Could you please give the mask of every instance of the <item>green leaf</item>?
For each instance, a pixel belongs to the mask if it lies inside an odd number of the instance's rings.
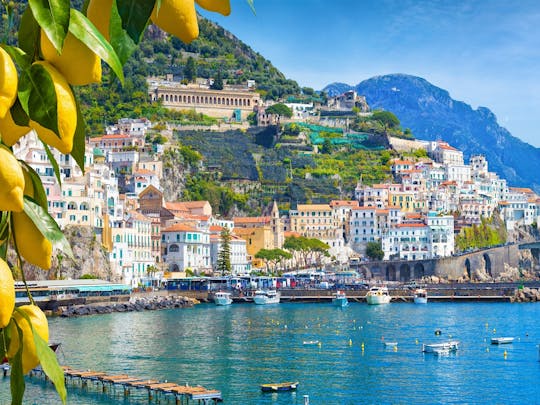
[[[53,248],[57,249],[64,253],[69,257],[74,260],[74,257],[68,241],[56,222],[47,211],[27,196],[24,196],[24,211],[34,223],[41,233],[53,244]]]
[[[27,54],[32,55],[37,55],[38,51],[38,45],[39,41],[40,29],[39,25],[33,15],[31,10],[27,7],[22,15],[18,33],[18,44]]]
[[[122,27],[122,20],[116,7],[114,2],[113,2],[110,21],[110,30],[111,44],[118,56],[122,64],[125,64],[133,52],[136,50],[137,46],[134,41]]]
[[[117,4],[117,9],[122,21],[122,27],[128,34],[131,39],[137,44],[139,43],[152,13],[155,4],[155,0],[140,0],[136,1],[128,0],[116,0]]]
[[[254,15],[256,15],[256,11],[255,9],[253,0],[246,0],[252,11]]]
[[[121,63],[116,53],[111,44],[110,44],[90,21],[87,17],[75,9],[71,9],[71,15],[69,29],[70,33],[82,42],[109,65],[123,84],[124,82],[124,77]]]
[[[22,366],[22,362],[23,334],[21,329],[13,319],[12,321],[12,328],[17,328],[18,332],[19,344],[19,349],[13,358],[10,359],[10,384],[12,399],[12,405],[16,404],[17,405],[22,404],[23,397],[25,389],[25,384]]]
[[[31,67],[32,61],[31,57],[26,54],[22,49],[13,46],[9,46],[2,43],[1,47],[5,49],[9,54],[17,65],[18,65],[21,70],[27,71]],[[20,87],[20,82],[19,85]]]
[[[35,19],[44,31],[51,42],[58,52],[61,52],[64,40],[67,34],[70,23],[70,0],[29,0],[29,5]]]
[[[71,153],[71,155],[74,159],[84,174],[85,143],[86,128],[83,114],[81,112],[79,102],[76,98],[77,118],[77,125],[74,137],[73,146]]]
[[[24,110],[32,120],[51,130],[59,136],[58,124],[57,99],[53,81],[50,75],[42,65],[38,64],[34,64],[27,70],[21,72],[19,86],[19,99]]]
[[[42,141],[42,144],[46,152],[48,158],[52,166],[57,180],[60,186],[62,185],[60,173],[60,170],[57,162],[49,147],[46,143]]]
[[[24,161],[20,159],[20,162],[23,166],[23,170],[27,171],[31,179],[34,192],[33,198],[39,205],[45,209],[49,208],[48,207],[48,203],[46,193],[44,188],[40,177],[36,171]]]
[[[22,106],[19,99],[17,98],[14,104],[11,108],[10,110],[12,118],[16,125],[21,126],[28,126],[29,124],[29,118]]]
[[[65,404],[67,395],[63,371],[59,365],[56,355],[49,346],[47,341],[46,343],[37,332],[32,328],[35,346],[36,348],[36,353],[39,359],[42,368],[45,373],[53,383],[61,399],[63,404]]]

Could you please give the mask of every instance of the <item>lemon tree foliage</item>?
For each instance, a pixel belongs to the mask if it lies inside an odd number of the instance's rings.
[[[54,252],[73,258],[70,246],[60,228],[48,212],[48,202],[40,177],[27,163],[14,157],[12,147],[18,140],[33,130],[41,141],[61,185],[59,167],[50,148],[71,155],[83,171],[86,129],[82,112],[74,89],[102,83],[102,62],[119,83],[124,84],[124,64],[136,49],[148,25],[152,23],[187,43],[197,38],[199,31],[195,5],[226,15],[230,13],[229,0],[87,0],[81,10],[81,0],[32,0],[17,2],[0,0],[0,11],[2,18],[0,25],[0,356],[8,359],[11,367],[11,391],[13,404],[22,404],[25,390],[24,375],[39,364],[54,384],[62,402],[66,402],[66,392],[63,372],[48,344],[49,330],[46,316],[29,295],[30,305],[15,307],[14,273],[20,275],[24,283],[24,263],[28,262],[47,270],[51,267],[51,258]]]

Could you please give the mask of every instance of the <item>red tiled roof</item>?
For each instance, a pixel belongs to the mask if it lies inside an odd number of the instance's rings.
[[[348,201],[342,200],[333,200],[330,202],[330,206],[332,207],[341,206],[348,206],[357,207],[359,204],[357,200]]]
[[[233,220],[235,224],[248,223],[252,224],[257,223],[267,223],[271,222],[272,218],[268,216],[264,216],[262,217],[234,217]]]
[[[162,230],[164,231],[161,232],[196,232],[197,230],[195,227],[186,225],[181,223],[177,223],[177,224],[172,225]]]
[[[427,225],[420,223],[403,223],[401,224],[397,224],[397,227],[402,228],[406,227],[423,228],[427,227]]]

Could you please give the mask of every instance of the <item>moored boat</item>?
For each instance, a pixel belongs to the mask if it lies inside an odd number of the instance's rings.
[[[343,291],[337,291],[334,295],[332,302],[334,306],[343,307],[349,306],[348,305],[348,301],[346,295]]]
[[[513,342],[514,341],[514,337],[493,337],[495,338],[491,338],[491,344],[508,344]]]
[[[216,305],[220,306],[224,306],[229,305],[233,302],[231,293],[219,291],[214,294],[214,301]]]
[[[366,295],[366,300],[368,304],[372,305],[387,304],[391,302],[391,297],[386,286],[372,286]]]
[[[262,391],[265,392],[272,392],[287,391],[296,390],[297,386],[298,386],[299,382],[285,382],[281,383],[275,383],[263,384],[260,386]]]
[[[280,302],[280,297],[281,293],[275,290],[256,290],[253,298],[254,302],[259,305],[272,304],[276,304]]]
[[[416,289],[414,293],[414,303],[417,304],[427,304],[428,298],[427,294],[427,290],[419,288],[420,289]]]
[[[459,341],[448,341],[444,342],[427,344],[422,344],[422,351],[425,353],[431,353],[440,354],[452,352],[457,351],[459,346]]]

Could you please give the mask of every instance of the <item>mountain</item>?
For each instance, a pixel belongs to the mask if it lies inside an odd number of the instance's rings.
[[[365,96],[368,103],[372,109],[383,109],[393,112],[400,120],[403,127],[411,129],[416,138],[426,140],[442,139],[464,152],[466,162],[471,155],[482,154],[488,159],[490,171],[494,171],[507,180],[509,185],[527,187],[540,191],[540,149],[534,147],[513,136],[509,131],[499,125],[495,116],[488,108],[482,107],[475,109],[463,102],[452,99],[447,91],[435,86],[422,78],[403,74],[392,74],[373,77],[358,84],[354,88],[358,93]],[[335,83],[328,86],[329,92],[337,88],[345,88],[344,85]]]
[[[324,88],[324,90],[330,98],[341,94],[354,88],[354,87],[348,84],[336,82],[335,82],[328,85]]]

